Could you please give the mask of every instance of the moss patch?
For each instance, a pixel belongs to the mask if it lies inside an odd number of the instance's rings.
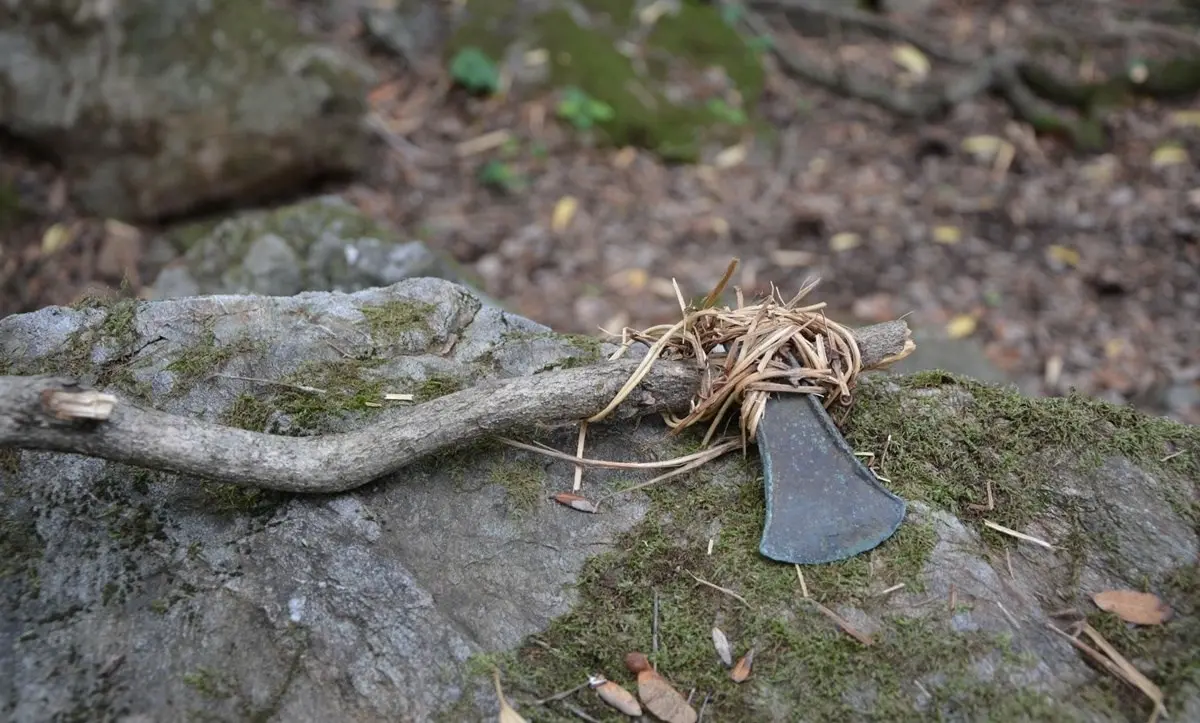
[[[634,145],[652,150],[667,160],[696,161],[702,146],[709,141],[728,142],[737,137],[745,124],[755,118],[755,105],[764,88],[764,74],[759,56],[723,17],[714,4],[683,0],[678,13],[662,15],[648,33],[637,18],[633,0],[614,2],[584,0],[568,8],[564,2],[525,16],[518,3],[502,0],[471,0],[467,5],[466,18],[448,44],[447,59],[463,48],[478,47],[496,61],[504,56],[515,43],[527,48],[544,48],[549,54],[548,87],[556,89],[577,88],[613,109],[612,117],[599,123],[602,138],[616,146]],[[725,92],[700,90],[705,72],[716,67],[727,77]],[[628,43],[640,48],[636,62],[617,48]]]
[[[518,514],[526,513],[535,507],[545,488],[546,474],[543,467],[531,461],[498,461],[489,470],[489,482],[505,487],[509,508]]]
[[[620,662],[631,649],[650,653],[654,599],[658,595],[660,632],[656,667],[684,691],[712,692],[707,711],[719,720],[788,719],[800,710],[811,720],[879,719],[1074,720],[1067,703],[996,679],[983,681],[972,665],[981,660],[1024,666],[1005,636],[980,632],[951,632],[948,611],[916,619],[893,614],[872,593],[902,582],[910,592],[922,590],[922,571],[936,541],[934,530],[910,521],[873,553],[835,564],[803,568],[807,584],[815,599],[848,615],[861,610],[879,625],[873,646],[865,647],[839,631],[800,594],[795,567],[771,563],[757,553],[764,511],[757,456],[728,459],[684,479],[647,489],[651,509],[642,523],[618,542],[614,551],[589,561],[580,577],[578,606],[511,654],[491,654],[475,668],[485,676],[493,664],[503,669],[508,692],[541,720],[576,720],[570,712],[552,705],[534,708],[529,701],[572,687],[596,672],[631,687],[635,684]],[[1035,460],[1049,449],[1076,454],[1080,470],[1099,464],[1108,454],[1120,454],[1148,468],[1175,463],[1185,476],[1196,472],[1194,458],[1158,461],[1175,449],[1199,449],[1196,430],[1086,398],[1025,399],[1009,391],[932,373],[894,379],[904,391],[897,395],[876,382],[864,385],[847,430],[855,448],[883,455],[882,468],[902,496],[954,511],[985,533],[967,503],[984,503],[986,481],[991,479],[998,506],[988,517],[1017,527],[1062,504]],[[1187,651],[1196,649],[1194,610],[1184,633],[1163,629],[1132,630],[1162,668],[1158,677],[1169,692],[1196,678],[1197,668]],[[729,636],[738,655],[755,646],[755,675],[741,686],[731,683],[712,650],[710,631],[715,623]],[[1101,706],[1121,705],[1119,685],[1101,682],[1078,692]],[[569,701],[601,720],[613,719],[610,711],[586,690]],[[1178,575],[1179,597],[1199,598],[1193,571]],[[692,574],[742,595],[750,605],[698,583]],[[935,397],[921,397],[921,390],[947,386]],[[716,530],[713,555],[705,548]]]

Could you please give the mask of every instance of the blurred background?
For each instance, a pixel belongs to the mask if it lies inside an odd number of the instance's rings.
[[[247,0],[236,3],[63,0],[0,6],[0,316],[115,294],[152,298],[214,292],[281,293],[388,283],[406,275],[439,274],[470,283],[508,308],[564,332],[591,334],[674,321],[680,315],[672,280],[691,298],[708,293],[734,257],[741,261],[733,281],[749,297],[777,287],[788,297],[812,277],[831,317],[854,325],[905,316],[916,331],[918,351],[905,368],[940,367],[1045,395],[1077,391],[1200,423],[1200,12],[1195,0],[892,0],[888,2],[622,0]]]

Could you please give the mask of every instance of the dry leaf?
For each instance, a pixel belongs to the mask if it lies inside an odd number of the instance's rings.
[[[636,148],[630,146],[626,146],[616,153],[613,159],[613,165],[618,169],[624,169],[631,165],[637,156],[637,152]]]
[[[918,80],[922,80],[928,76],[930,69],[930,62],[922,52],[912,45],[904,44],[894,48],[892,52],[892,59]]]
[[[933,228],[933,239],[936,243],[949,245],[956,244],[961,240],[961,231],[958,227],[949,225],[940,225]]]
[[[1114,359],[1120,356],[1126,348],[1126,343],[1124,339],[1118,338],[1108,340],[1105,344],[1105,356],[1109,359]]]
[[[861,239],[857,234],[848,232],[843,232],[834,235],[829,242],[830,248],[836,252],[843,252],[854,248],[861,244]]]
[[[1012,146],[1009,142],[1000,137],[988,135],[977,135],[965,138],[961,143],[961,149],[982,161],[989,161],[995,157],[1004,149]]]
[[[558,233],[564,232],[572,221],[578,207],[578,200],[572,196],[564,196],[557,202],[553,212],[551,228],[553,232]]]
[[[55,223],[45,230],[42,238],[41,247],[42,253],[47,256],[52,255],[70,243],[75,236],[74,229],[70,226],[60,223]]]
[[[1184,111],[1177,111],[1171,114],[1170,118],[1172,125],[1180,127],[1200,127],[1200,110],[1188,110]]]
[[[595,514],[598,510],[598,504],[581,496],[566,492],[554,494],[553,498],[556,502],[576,510]]]
[[[753,648],[739,659],[731,672],[730,676],[733,681],[739,683],[744,682],[750,676],[753,660],[754,650]]]
[[[1159,625],[1172,618],[1172,610],[1155,595],[1131,590],[1109,590],[1097,593],[1093,597],[1095,604],[1102,610],[1115,614],[1124,621],[1140,625]]]
[[[717,169],[727,169],[739,165],[745,160],[747,153],[745,145],[738,144],[727,148],[718,153],[714,159],[714,164]]]
[[[1060,245],[1052,245],[1048,247],[1047,252],[1051,259],[1068,266],[1077,267],[1081,260],[1081,256],[1079,252],[1074,249]]]
[[[589,684],[604,702],[624,714],[633,717],[640,717],[643,713],[642,708],[634,695],[619,685],[596,675],[589,680]]]
[[[961,339],[969,336],[974,333],[977,323],[975,316],[964,314],[955,317],[947,324],[946,329],[947,335],[952,339]]]
[[[500,710],[498,719],[500,723],[528,723],[525,719],[510,706],[505,697],[500,682],[499,671],[493,668],[493,677],[495,690],[499,700]]]
[[[511,132],[506,129],[500,129],[460,142],[456,147],[456,154],[461,157],[476,155],[502,146],[512,138]]]
[[[718,627],[713,627],[711,633],[713,642],[718,655],[725,666],[728,667],[733,663],[730,643],[724,633]]]
[[[1156,149],[1152,155],[1151,160],[1152,166],[1158,168],[1182,164],[1188,162],[1188,152],[1183,148],[1176,145],[1164,145]]]
[[[639,652],[631,652],[625,656],[625,666],[632,672],[637,674],[638,686],[638,695],[644,707],[657,718],[668,723],[695,723],[698,718],[696,711],[689,705],[685,697],[681,694],[664,678],[652,669],[646,656]]]

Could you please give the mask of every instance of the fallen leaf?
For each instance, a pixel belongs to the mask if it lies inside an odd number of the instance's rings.
[[[642,268],[629,268],[615,273],[607,279],[609,284],[626,293],[632,293],[640,291],[645,288],[649,282],[650,278],[648,271]]]
[[[685,697],[664,678],[652,670],[646,670],[638,673],[638,696],[646,710],[659,719],[668,723],[696,723],[698,714],[687,701]]]
[[[1153,167],[1159,168],[1182,164],[1188,162],[1188,155],[1186,150],[1178,145],[1169,144],[1158,147],[1152,154],[1151,161]]]
[[[598,676],[590,679],[589,684],[604,702],[624,714],[633,717],[638,717],[642,715],[643,711],[635,696],[621,686]]]
[[[1080,168],[1081,175],[1087,180],[1094,183],[1106,183],[1112,180],[1118,167],[1119,162],[1117,158],[1111,154],[1107,154],[1087,163]]]
[[[643,25],[652,25],[663,15],[669,11],[670,4],[665,0],[657,0],[649,5],[640,10],[638,14],[639,22]]]
[[[1183,111],[1177,111],[1171,114],[1170,118],[1171,124],[1180,127],[1200,127],[1200,110],[1187,110]]]
[[[505,697],[500,683],[499,672],[497,669],[493,669],[493,677],[495,690],[499,700],[500,710],[498,719],[500,723],[528,723],[525,719],[510,706]]]
[[[582,512],[594,513],[598,512],[598,504],[581,496],[566,492],[554,494],[553,499],[560,504]]]
[[[965,138],[961,143],[961,148],[968,153],[983,161],[989,161],[998,155],[1003,148],[1012,145],[1003,138],[989,135],[977,135]]]
[[[460,158],[479,154],[502,146],[512,138],[511,132],[505,129],[500,129],[460,142],[456,147],[456,153]]]
[[[740,683],[745,681],[750,676],[753,660],[754,650],[753,648],[739,659],[729,675],[734,682]]]
[[[952,339],[961,339],[969,336],[974,333],[977,323],[975,316],[964,314],[955,317],[947,324],[946,329],[947,335]]]
[[[719,169],[727,169],[741,164],[745,160],[747,153],[746,148],[743,144],[738,144],[724,149],[718,153],[714,159],[714,166]]]
[[[930,69],[930,63],[927,57],[915,47],[909,44],[904,44],[895,47],[892,52],[892,59],[911,74],[916,80],[921,80],[928,76]]]
[[[561,233],[566,230],[574,216],[578,207],[578,200],[572,196],[563,196],[557,203],[554,209],[551,226],[554,233]]]
[[[949,225],[940,225],[933,228],[933,239],[936,243],[948,245],[957,244],[961,239],[961,231],[958,227]]]
[[[730,643],[724,633],[718,627],[713,627],[711,633],[714,646],[721,661],[727,667],[731,666],[733,662]]]
[[[829,242],[830,248],[836,252],[843,252],[854,248],[861,244],[861,239],[857,234],[848,232],[843,232],[834,235]]]
[[[812,252],[800,250],[777,249],[769,252],[769,256],[772,262],[778,266],[787,268],[806,267],[812,265],[816,260],[816,255]]]
[[[618,169],[624,169],[631,165],[637,156],[637,150],[631,146],[626,146],[616,153],[613,159],[613,165]]]
[[[1105,356],[1109,359],[1114,359],[1120,356],[1126,348],[1126,343],[1124,339],[1118,338],[1108,340],[1105,344]]]
[[[1102,610],[1115,614],[1124,621],[1140,625],[1159,625],[1172,618],[1172,610],[1155,595],[1131,590],[1120,589],[1100,592],[1093,596],[1094,603]]]
[[[1068,266],[1077,267],[1081,260],[1081,256],[1079,252],[1071,248],[1059,245],[1052,245],[1048,247],[1047,252],[1051,259]]]
[[[54,254],[66,246],[74,239],[75,234],[73,227],[60,223],[55,223],[45,230],[43,235],[41,245],[41,251],[44,255],[49,256]]]

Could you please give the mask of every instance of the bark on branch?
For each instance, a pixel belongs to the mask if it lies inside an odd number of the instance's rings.
[[[639,360],[624,360],[506,380],[492,381],[409,408],[387,413],[360,429],[346,433],[296,438],[249,431],[143,408],[76,386],[73,380],[50,376],[0,377],[0,446],[80,454],[157,470],[251,487],[299,493],[331,493],[357,488],[433,453],[525,427],[573,423],[602,410],[629,378]],[[659,361],[639,387],[613,414],[621,419],[668,411],[685,411],[700,385],[700,373],[688,363]],[[906,322],[894,321],[855,330],[865,369],[877,368],[907,354],[912,347]]]

